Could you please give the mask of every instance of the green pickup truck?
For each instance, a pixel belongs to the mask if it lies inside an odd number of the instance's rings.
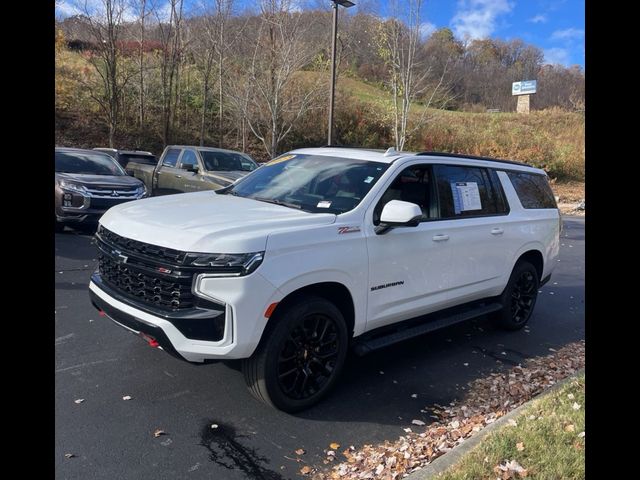
[[[143,181],[152,196],[208,190],[216,190],[227,186],[259,167],[258,164],[247,154],[239,152],[209,147],[172,145],[166,147],[156,166],[133,162],[127,164],[127,171],[135,177]]]

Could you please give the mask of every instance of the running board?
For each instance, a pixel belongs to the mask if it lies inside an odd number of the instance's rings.
[[[392,330],[391,332],[373,336],[366,338],[366,334],[360,339],[354,340],[353,349],[357,356],[365,355],[379,349],[446,327],[484,315],[498,311],[504,307],[499,303],[491,303],[460,311],[401,330]]]

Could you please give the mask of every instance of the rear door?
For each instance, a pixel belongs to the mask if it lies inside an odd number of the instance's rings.
[[[182,176],[180,171],[177,167],[178,162],[182,149],[178,148],[169,148],[162,158],[162,163],[155,172],[154,191],[154,195],[163,195],[177,193],[181,193],[177,188],[177,181],[181,179]]]
[[[475,166],[434,164],[434,172],[437,186],[440,217],[439,223],[449,237],[448,241],[452,254],[450,266],[450,297],[457,304],[496,294],[495,289],[502,285],[501,278],[506,273],[512,258],[518,245],[510,225],[508,206],[497,175],[493,169]]]
[[[431,165],[416,163],[401,170],[372,204],[365,217],[365,227],[369,260],[369,281],[367,287],[368,300],[367,311],[367,331],[376,328],[437,310],[447,304],[450,279],[451,249],[443,225],[438,221],[435,188]],[[384,205],[391,200],[401,200],[420,205],[423,215],[419,226],[395,228],[383,234],[376,233],[375,229]]]

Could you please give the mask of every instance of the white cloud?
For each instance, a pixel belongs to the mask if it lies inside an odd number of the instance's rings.
[[[105,3],[101,0],[64,0],[56,3],[55,7],[58,14],[63,18],[78,15],[89,15],[97,19],[101,19],[105,17]],[[137,15],[132,5],[123,1],[118,2],[114,2],[114,11],[121,14],[122,21],[128,22],[136,20]]]
[[[510,12],[513,8],[514,4],[506,0],[459,0],[456,12],[451,21],[452,26],[455,33],[459,38],[467,39],[476,39],[485,38],[491,35],[496,28],[496,24],[498,17]]]
[[[563,30],[557,30],[552,33],[551,38],[553,40],[580,40],[584,38],[585,33],[583,29],[572,28],[568,28]]]
[[[545,49],[543,52],[544,54],[544,62],[547,64],[558,64],[566,66],[569,65],[569,53],[567,49],[554,47],[554,48]]]
[[[544,14],[538,14],[528,20],[531,22],[535,24],[540,23],[546,23],[548,19],[547,18]]]
[[[61,2],[56,2],[55,8],[57,13],[63,17],[68,17],[81,14],[82,13],[76,6],[64,1]]]
[[[430,36],[436,29],[437,28],[435,24],[434,24],[430,22],[426,21],[422,23],[421,24],[419,28],[420,37],[424,40]]]

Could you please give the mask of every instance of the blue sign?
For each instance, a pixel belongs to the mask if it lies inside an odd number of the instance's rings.
[[[536,93],[537,85],[537,80],[528,80],[530,81],[512,82],[512,95],[519,95],[532,94]]]

